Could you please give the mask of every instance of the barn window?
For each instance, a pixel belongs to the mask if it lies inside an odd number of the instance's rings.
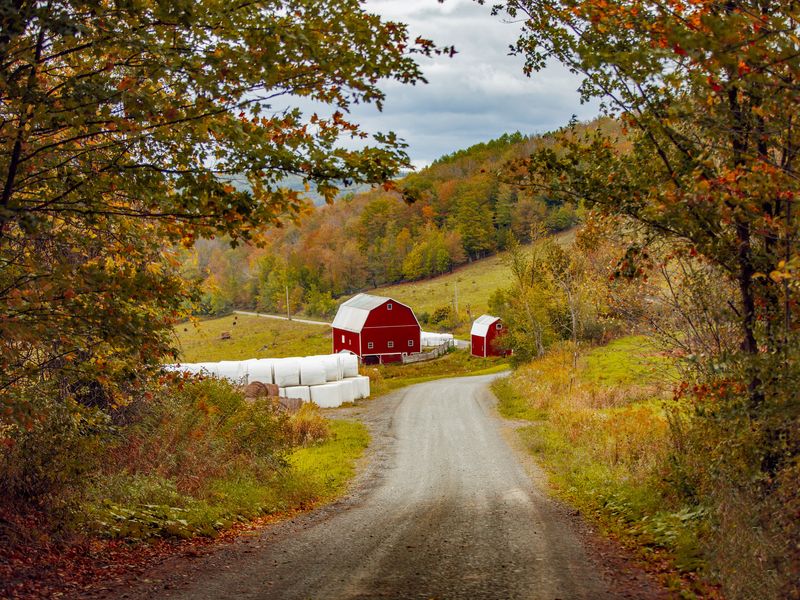
[[[368,342],[367,344],[367,348],[369,349],[373,349],[374,347],[374,343],[372,342]]]
[[[501,330],[502,328],[502,324],[497,322],[496,327],[497,330]]]
[[[393,309],[393,305],[392,303],[388,303],[386,306],[387,311],[388,310],[392,310]]]
[[[387,345],[389,349],[390,348],[394,348],[394,342],[392,341],[388,341]]]
[[[414,344],[413,340],[408,340],[408,346],[413,348]]]
[[[345,336],[346,335],[342,334],[341,339],[342,343],[345,343]]]

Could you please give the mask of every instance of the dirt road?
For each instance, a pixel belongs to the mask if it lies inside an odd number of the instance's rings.
[[[311,320],[293,317],[291,319],[286,316],[237,310],[236,310],[232,311],[235,314],[271,319],[292,321],[294,322],[315,325],[326,325],[330,327],[331,323],[322,321]]]
[[[508,444],[493,408],[494,400],[487,388],[492,376],[441,380],[410,387],[356,409],[372,431],[373,441],[365,466],[348,497],[331,506],[271,528],[204,557],[178,560],[161,568],[137,589],[129,591],[129,597],[204,599],[218,598],[333,599],[399,598],[440,599],[575,599],[631,597],[631,592],[617,593],[620,584],[608,581],[608,571],[589,558],[581,536],[575,533],[575,520],[537,488],[520,455]],[[652,596],[639,590],[633,597]]]

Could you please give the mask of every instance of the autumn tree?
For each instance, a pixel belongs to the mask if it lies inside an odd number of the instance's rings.
[[[699,386],[689,395],[699,407],[695,427],[698,452],[706,454],[711,468],[692,471],[694,493],[716,503],[718,518],[735,513],[720,495],[723,489],[747,490],[748,527],[770,527],[782,517],[781,497],[797,487],[796,463],[800,450],[797,406],[800,375],[797,369],[798,341],[796,267],[799,263],[795,202],[800,192],[797,169],[798,143],[797,110],[800,87],[800,10],[796,3],[779,1],[717,0],[667,1],[509,0],[494,7],[524,24],[513,50],[525,57],[527,74],[542,69],[548,60],[558,60],[583,77],[581,91],[584,99],[598,98],[608,113],[620,117],[625,137],[616,140],[600,129],[583,136],[565,132],[562,149],[546,149],[515,165],[529,184],[567,201],[583,201],[600,212],[625,217],[632,235],[621,274],[640,277],[672,252],[691,258],[697,268],[685,282],[698,287],[687,297],[710,298],[703,288],[733,291],[724,308],[737,330],[738,347],[691,360],[706,360],[704,368],[693,371]],[[766,550],[778,571],[793,569],[775,546]],[[784,535],[800,536],[786,514]]]
[[[546,178],[540,184],[566,197],[585,199],[594,207],[628,216],[652,230],[653,235],[679,239],[737,281],[742,350],[750,355],[781,349],[791,332],[790,298],[784,282],[784,267],[795,259],[793,204],[798,187],[795,161],[797,144],[796,105],[800,59],[796,38],[797,8],[787,3],[725,2],[608,2],[601,5],[587,2],[544,3],[511,1],[503,9],[525,20],[525,29],[514,49],[525,56],[527,73],[542,68],[548,58],[556,58],[584,76],[582,95],[602,98],[606,110],[620,115],[630,133],[633,149],[623,154],[599,129],[589,140],[570,139],[566,153],[544,150],[529,163],[532,176]],[[566,184],[557,185],[548,175],[555,175]]]
[[[106,402],[139,372],[137,364],[158,362],[170,347],[169,326],[191,294],[170,263],[170,243],[190,244],[203,237],[224,234],[233,242],[254,240],[263,229],[296,215],[302,206],[298,194],[280,185],[286,175],[300,176],[330,200],[338,182],[383,182],[407,164],[400,141],[391,133],[368,136],[345,116],[352,103],[383,104],[380,80],[393,79],[407,84],[423,81],[412,53],[430,54],[435,48],[425,39],[409,40],[405,26],[369,14],[358,0],[238,2],[184,0],[120,2],[43,0],[5,4],[0,17],[0,302],[0,388],[7,413],[24,419],[26,390],[46,382],[56,383],[61,398],[86,399],[87,389],[103,388]],[[328,114],[303,115],[296,107],[299,96],[332,106]],[[362,140],[358,149],[345,149],[343,138]],[[248,186],[232,185],[245,178]]]

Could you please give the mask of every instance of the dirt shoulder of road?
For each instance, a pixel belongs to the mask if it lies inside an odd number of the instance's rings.
[[[538,488],[547,491],[552,508],[559,518],[569,523],[570,527],[578,534],[586,549],[586,554],[618,596],[647,600],[666,599],[676,597],[673,593],[665,588],[654,574],[647,569],[648,565],[635,557],[633,553],[614,540],[604,535],[575,509],[564,503],[553,494],[546,473],[527,450],[518,433],[519,428],[531,426],[531,422],[503,418],[497,411],[496,406],[491,407],[501,425],[503,436],[518,456],[520,461]]]

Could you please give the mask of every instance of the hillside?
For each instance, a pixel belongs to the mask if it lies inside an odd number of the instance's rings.
[[[431,323],[430,319],[437,310],[454,306],[457,294],[458,310],[464,322],[454,328],[457,334],[465,335],[469,330],[469,323],[478,316],[489,311],[488,300],[493,292],[508,285],[509,272],[501,253],[487,258],[475,261],[457,268],[451,273],[420,281],[402,283],[378,288],[368,292],[391,297],[412,307],[425,326],[435,329],[435,323]],[[554,236],[558,243],[566,247],[573,243],[575,236],[575,229],[571,229]]]
[[[184,276],[197,282],[204,292],[199,314],[222,315],[234,308],[257,309],[266,312],[284,312],[288,301],[290,311],[330,318],[335,312],[338,299],[361,290],[381,288],[408,281],[424,280],[451,272],[504,250],[512,238],[527,243],[533,224],[555,233],[572,228],[581,218],[583,207],[507,183],[502,174],[507,163],[528,156],[533,150],[557,144],[555,134],[528,136],[515,133],[444,156],[419,172],[404,177],[394,188],[376,189],[342,198],[333,204],[319,207],[309,206],[299,222],[271,230],[258,245],[233,247],[224,239],[202,240],[183,258]],[[614,128],[613,121],[603,120],[582,125],[584,129]],[[470,288],[472,273],[465,274],[465,301],[478,302]],[[432,310],[438,307],[439,296],[428,304]]]

